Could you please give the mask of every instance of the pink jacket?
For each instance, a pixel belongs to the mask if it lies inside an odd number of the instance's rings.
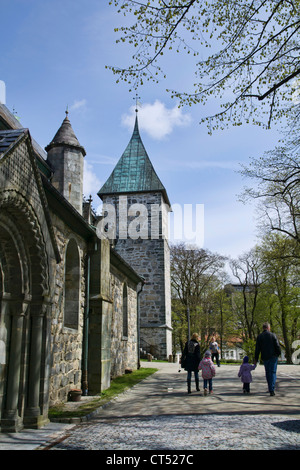
[[[202,378],[205,379],[209,379],[215,376],[215,367],[212,360],[211,361],[210,357],[204,357],[200,362],[199,366],[198,367],[199,370],[202,370]]]

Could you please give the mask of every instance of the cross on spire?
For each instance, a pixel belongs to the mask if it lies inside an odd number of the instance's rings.
[[[137,93],[135,98],[132,99],[135,99],[136,103],[136,107],[135,111],[137,114],[138,110],[138,105],[140,104],[138,100],[141,99],[138,95]]]

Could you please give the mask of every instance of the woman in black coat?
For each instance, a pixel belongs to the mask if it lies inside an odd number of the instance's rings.
[[[187,383],[188,393],[191,393],[191,384],[192,372],[194,372],[196,388],[197,391],[200,391],[199,386],[199,375],[198,366],[200,362],[201,357],[200,356],[199,335],[196,333],[194,333],[189,341],[186,342],[182,356],[181,361],[181,367],[187,371]]]

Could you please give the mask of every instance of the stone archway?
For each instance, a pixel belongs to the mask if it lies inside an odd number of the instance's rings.
[[[47,334],[50,330],[48,310],[49,312],[49,274],[47,253],[41,228],[34,210],[23,196],[15,191],[7,191],[0,194],[0,270],[1,274],[0,293],[0,338],[2,350],[2,356],[0,390],[0,404],[1,430],[14,432],[26,427],[40,427],[47,419],[47,373],[46,369],[47,357],[46,347],[48,343]]]

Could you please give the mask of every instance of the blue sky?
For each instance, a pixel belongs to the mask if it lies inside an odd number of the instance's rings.
[[[122,83],[116,84],[115,77],[104,65],[125,65],[129,63],[132,51],[125,45],[116,45],[117,34],[113,31],[123,20],[114,7],[108,5],[108,0],[0,0],[1,30],[1,43],[0,78],[6,85],[6,106],[17,114],[23,126],[28,127],[33,137],[43,148],[49,143],[64,119],[67,105],[69,110],[69,118],[80,143],[86,148],[84,195],[92,194],[94,208],[98,209],[100,201],[96,194],[108,177],[127,146],[133,130],[135,92],[129,93],[127,84]],[[199,124],[200,119],[210,111],[206,107],[198,106],[177,109],[177,104],[164,89],[178,86],[183,90],[191,81],[192,73],[191,64],[182,56],[177,56],[175,62],[173,57],[164,59],[170,78],[157,84],[147,82],[138,92],[142,106],[139,110],[139,124],[141,136],[151,161],[167,191],[171,204],[204,205],[204,247],[220,254],[235,257],[252,248],[256,242],[255,206],[241,204],[237,198],[246,182],[237,171],[241,163],[248,163],[250,157],[258,157],[274,147],[280,137],[278,130],[267,131],[249,124],[208,135],[206,127]]]

